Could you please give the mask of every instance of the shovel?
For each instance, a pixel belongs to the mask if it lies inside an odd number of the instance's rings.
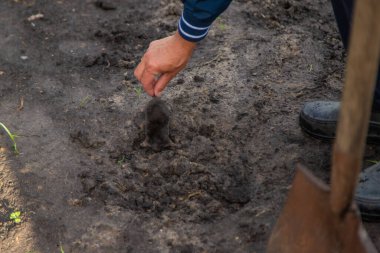
[[[296,174],[283,211],[272,232],[266,253],[352,253],[377,252],[363,228],[356,206],[353,202],[353,197],[361,166],[361,161],[363,156],[375,81],[379,62],[380,46],[380,0],[357,0],[355,9],[349,49],[345,86],[337,130],[337,134],[332,157],[332,166],[331,189],[302,166],[298,166]]]

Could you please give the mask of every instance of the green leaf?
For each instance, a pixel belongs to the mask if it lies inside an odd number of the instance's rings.
[[[367,160],[367,162],[375,164],[379,163],[380,161],[376,160]]]
[[[11,133],[9,129],[2,123],[0,121],[0,127],[3,128],[8,135],[11,140],[13,144],[13,149],[16,154],[19,154],[17,147],[17,145],[15,139],[18,136],[16,135]]]
[[[14,212],[10,214],[10,218],[13,219],[17,218],[20,214],[19,212]]]
[[[20,223],[21,221],[21,219],[20,215],[21,217],[21,212],[19,211],[15,211],[17,212],[12,212],[10,215],[10,219],[12,220],[16,223]]]
[[[134,90],[135,92],[138,96],[139,98],[142,94],[143,90],[141,87],[142,86],[137,86],[139,87],[135,87]]]

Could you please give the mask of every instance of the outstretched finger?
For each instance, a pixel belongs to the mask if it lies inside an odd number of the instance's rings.
[[[145,63],[144,62],[140,62],[134,71],[134,74],[136,78],[137,78],[140,82],[144,71],[144,67]]]
[[[162,75],[155,84],[154,87],[154,95],[158,97],[160,96],[162,92],[168,84],[170,81],[175,75],[171,73],[166,73]]]
[[[152,96],[156,95],[154,93],[154,87],[157,81],[156,80],[155,75],[146,70],[145,69],[140,80],[141,83],[145,91],[148,95]]]

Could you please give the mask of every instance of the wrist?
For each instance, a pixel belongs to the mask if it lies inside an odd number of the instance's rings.
[[[196,42],[189,41],[182,37],[178,31],[173,36],[176,42],[177,43],[183,48],[189,51],[193,51],[194,50],[196,46]]]

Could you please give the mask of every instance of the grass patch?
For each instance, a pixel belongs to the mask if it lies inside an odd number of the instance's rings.
[[[4,130],[7,134],[11,140],[13,144],[13,151],[17,154],[19,154],[19,152],[17,148],[17,144],[15,140],[16,137],[19,137],[16,135],[11,133],[9,129],[2,123],[0,121],[0,128],[3,128]]]

